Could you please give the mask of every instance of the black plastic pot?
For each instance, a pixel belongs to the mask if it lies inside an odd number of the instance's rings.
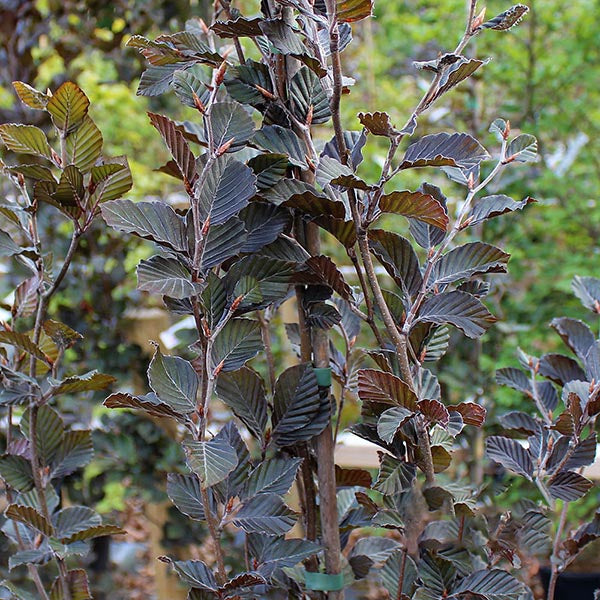
[[[559,574],[555,591],[554,600],[594,600],[594,591],[600,588],[600,572],[586,573],[572,573],[566,572]],[[547,594],[551,570],[547,567],[540,568],[540,575],[546,594]]]

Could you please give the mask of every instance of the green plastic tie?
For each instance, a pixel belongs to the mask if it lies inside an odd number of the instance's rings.
[[[332,380],[331,371],[331,367],[324,367],[320,368],[314,368],[314,372],[316,376],[317,382],[319,387],[330,387]]]
[[[305,583],[307,590],[320,591],[339,591],[344,589],[344,578],[343,573],[335,574],[330,574],[314,572],[305,572]]]

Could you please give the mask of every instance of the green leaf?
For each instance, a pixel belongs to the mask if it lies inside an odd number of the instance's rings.
[[[82,205],[85,191],[84,184],[83,175],[79,169],[73,165],[68,165],[62,172],[58,185],[54,194],[54,198],[61,207],[76,207]]]
[[[56,184],[56,180],[50,168],[37,164],[20,164],[22,165],[8,166],[3,167],[5,171],[11,174],[20,173],[24,176],[32,179],[36,181],[48,181]],[[14,223],[19,224],[19,219],[12,219]],[[11,210],[6,207],[2,207],[4,211]]]
[[[228,102],[216,102],[211,109],[211,123],[215,148],[220,148],[226,143],[231,142],[227,152],[235,152],[245,146],[247,141],[252,137],[255,131],[254,121],[239,102],[226,101]],[[205,132],[205,139],[209,138]]]
[[[194,412],[196,408],[196,400],[199,384],[198,377],[191,363],[179,357],[173,356],[164,356],[157,346],[148,370],[148,375],[150,386],[160,400],[178,412],[185,414]]]
[[[75,542],[85,541],[100,537],[115,535],[122,535],[128,532],[117,526],[105,524],[100,524],[88,527],[86,529],[73,534],[68,537],[61,540],[65,544],[71,544]]]
[[[103,217],[108,225],[118,230],[134,234],[145,239],[149,239],[160,245],[165,246],[184,253],[187,249],[188,245],[185,223],[169,205],[161,202],[139,202],[135,203],[129,200],[115,200],[103,204],[101,208]]]
[[[233,524],[241,528],[247,533],[261,533],[271,535],[282,535],[291,529],[296,520],[296,515],[283,501],[278,495],[266,493],[255,496],[244,502],[236,512],[232,520]]]
[[[421,307],[417,321],[440,324],[449,323],[460,329],[469,338],[478,338],[497,320],[478,299],[465,292],[455,290],[435,295],[427,299]]]
[[[521,134],[511,141],[506,151],[507,160],[511,160],[519,162],[531,162],[537,160],[537,151],[538,149],[537,140],[533,135],[527,134]]]
[[[218,335],[214,343],[211,356],[213,368],[217,369],[220,365],[220,371],[233,371],[240,368],[263,348],[262,337],[260,331],[260,326],[257,321],[241,318],[237,318],[229,321]]]
[[[293,484],[300,465],[302,461],[301,459],[287,459],[273,458],[262,461],[250,474],[244,487],[244,497],[251,497],[261,494],[275,494],[281,496],[287,494]]]
[[[230,372],[222,372],[217,379],[216,392],[219,397],[234,413],[257,439],[263,440],[268,421],[267,408],[267,403],[263,381],[259,374],[246,366],[238,370]]]
[[[109,159],[105,159],[103,164],[116,164],[124,167],[101,181],[95,189],[89,201],[92,206],[101,203],[120,198],[132,188],[133,181],[127,158],[123,156]]]
[[[516,440],[499,436],[489,436],[486,441],[486,453],[487,457],[502,465],[506,468],[525,477],[531,481],[533,476],[534,466],[530,452]]]
[[[52,152],[45,135],[42,130],[32,125],[10,124],[0,125],[0,137],[5,146],[10,150],[18,154],[29,154],[52,160]]]
[[[160,294],[172,297],[177,299],[181,299],[196,295],[202,290],[199,284],[191,282],[191,273],[177,259],[156,255],[148,259],[142,260],[137,267],[138,289],[156,294]]]
[[[379,208],[382,212],[387,213],[398,214],[428,224],[444,231],[446,230],[448,223],[448,218],[446,207],[437,199],[429,194],[420,191],[412,192],[406,191],[396,191],[382,196],[379,203]]]
[[[112,376],[95,371],[91,371],[83,375],[67,377],[61,381],[57,382],[52,391],[53,395],[78,393],[88,391],[99,391],[105,389],[117,380]]]
[[[245,207],[256,192],[256,178],[251,169],[228,155],[224,155],[217,158],[209,167],[204,176],[196,185],[195,192],[200,210],[201,218],[205,221],[210,220],[210,225],[217,225],[225,223],[229,218],[235,216]]]
[[[20,81],[14,81],[13,86],[20,100],[27,106],[34,109],[45,109],[49,98],[47,94],[39,91],[25,83]]]
[[[401,288],[404,296],[408,299],[416,295],[421,288],[422,280],[418,259],[409,241],[400,235],[380,229],[372,229],[368,232],[370,248],[389,274]]]
[[[225,439],[214,439],[208,442],[188,441],[184,444],[186,452],[188,464],[193,472],[199,477],[201,486],[204,490],[222,481],[234,470],[238,463],[238,458],[235,450]]]
[[[91,118],[87,115],[76,130],[66,137],[67,162],[74,165],[84,173],[89,172],[101,156],[103,144],[103,138],[101,133]]]
[[[68,570],[66,579],[70,594],[70,600],[92,600],[92,596],[89,590],[89,586],[86,572],[82,569]],[[50,594],[50,600],[67,600],[63,591],[62,583],[58,577],[54,581]]]
[[[371,16],[373,8],[373,0],[336,0],[336,10],[337,20],[341,22],[355,22]]]
[[[511,256],[497,247],[481,242],[471,242],[453,249],[442,256],[435,264],[432,273],[431,286],[439,286],[454,282],[461,279],[467,279],[477,275],[506,272],[506,264]]]
[[[273,440],[280,446],[286,446],[302,441],[307,441],[322,431],[329,421],[329,403],[323,404],[313,367],[306,363],[287,368],[281,375],[276,382],[273,401]]]
[[[90,102],[84,92],[74,83],[69,81],[62,84],[49,99],[45,109],[50,113],[55,126],[65,135],[75,130],[81,123],[87,114]]]
[[[67,349],[71,347],[79,340],[83,338],[83,336],[63,323],[48,318],[43,324],[43,330],[47,336],[49,336],[58,348]],[[93,371],[89,373],[95,373]]]
[[[192,184],[196,176],[196,160],[187,143],[182,133],[176,127],[173,121],[162,115],[152,113],[148,113],[151,123],[160,133],[181,173],[186,181]]]
[[[4,513],[7,519],[22,523],[37,530],[41,533],[49,537],[54,535],[54,529],[50,523],[33,507],[25,506],[14,504],[10,504],[6,509]]]
[[[34,485],[33,475],[30,462],[25,457],[17,455],[5,454],[0,457],[0,477],[5,481],[6,485],[11,487],[20,492],[26,492],[32,489]]]
[[[378,452],[380,460],[380,467],[377,480],[373,486],[373,488],[386,495],[394,495],[409,490],[413,485],[416,475],[416,465],[395,458],[388,454],[382,452]]]
[[[195,475],[185,475],[170,473],[167,476],[167,493],[169,497],[178,510],[192,519],[200,521],[205,520],[205,514],[201,496],[202,496],[199,478]]]
[[[289,94],[294,114],[302,123],[308,123],[308,117],[311,116],[311,123],[316,124],[325,123],[331,117],[331,113],[329,105],[329,100],[318,76],[311,70],[303,65],[292,78],[290,83]]]

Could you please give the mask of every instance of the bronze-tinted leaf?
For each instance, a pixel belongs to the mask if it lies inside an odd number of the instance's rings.
[[[482,406],[472,402],[463,402],[457,405],[452,405],[447,407],[449,411],[454,411],[460,413],[465,424],[474,426],[481,427],[485,421],[487,410]]]
[[[358,114],[358,118],[362,125],[371,133],[378,136],[393,137],[397,136],[399,133],[395,128],[391,122],[390,116],[384,112],[364,113],[362,112]]]
[[[396,191],[382,196],[379,203],[379,208],[382,212],[387,213],[398,214],[433,226],[445,231],[448,224],[448,215],[445,206],[441,204],[438,200],[429,194],[418,191],[414,192],[406,191]]]
[[[402,406],[414,412],[417,408],[417,396],[404,381],[392,374],[371,369],[360,369],[358,376],[358,394],[362,401],[376,402],[396,406]]]

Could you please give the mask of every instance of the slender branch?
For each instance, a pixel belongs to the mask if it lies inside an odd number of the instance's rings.
[[[69,247],[64,259],[63,264],[52,285],[44,294],[47,303],[58,289],[67,273],[78,247],[79,242],[82,234],[79,230],[75,229],[72,235]]]
[[[465,218],[471,206],[473,200],[479,192],[485,188],[497,175],[506,163],[505,158],[507,142],[503,139],[500,159],[486,178],[478,185],[470,189],[462,206],[452,229],[440,245],[437,250],[430,255],[427,261],[423,275],[423,281],[416,298],[407,314],[406,319],[403,326],[402,333],[406,335],[409,333],[415,318],[429,290],[429,281],[435,265],[452,242],[458,233],[464,229],[465,225]]]
[[[270,391],[274,390],[276,378],[274,358],[272,348],[271,332],[269,327],[270,322],[261,311],[257,311],[257,317],[260,324],[263,343],[265,347],[265,352],[269,377]]]
[[[401,566],[398,578],[398,588],[397,593],[396,600],[401,600],[404,596],[403,591],[406,565],[408,550],[404,547],[402,550],[402,559]]]
[[[552,420],[549,415],[547,410],[544,406],[539,396],[536,379],[536,373],[535,369],[532,365],[530,368],[530,378],[532,389],[532,396],[538,410],[545,422],[548,426],[552,425]]]
[[[559,572],[558,553],[562,539],[562,536],[566,522],[569,503],[567,502],[563,502],[563,506],[560,514],[559,523],[555,535],[551,560],[551,575],[548,588],[547,600],[554,600],[555,590]]]
[[[241,64],[245,64],[245,59],[242,47],[238,37],[234,37],[233,39],[238,59]],[[227,0],[218,0],[223,9],[228,20],[232,18],[230,7],[231,2]]]

